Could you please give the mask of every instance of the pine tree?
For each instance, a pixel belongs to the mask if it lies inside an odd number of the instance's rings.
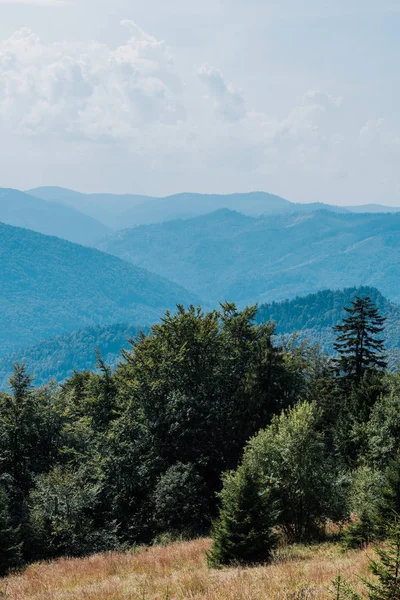
[[[358,594],[354,592],[345,579],[339,574],[332,583],[333,588],[329,590],[332,600],[362,600]]]
[[[367,581],[365,583],[368,590],[368,596],[369,600],[400,600],[400,525],[398,515],[393,523],[388,529],[388,535],[387,548],[377,548],[376,552],[378,556],[378,560],[371,561],[370,568],[371,573],[378,578],[378,583]]]
[[[222,503],[219,518],[214,527],[213,536],[213,545],[208,560],[211,567],[218,567],[239,564],[247,565],[268,563],[271,558],[276,541],[272,529],[276,519],[276,512],[270,498],[269,489],[261,486],[257,477],[252,473],[247,465],[241,465],[237,471],[226,474],[223,489],[219,496]]]
[[[342,324],[335,326],[334,330],[338,335],[334,347],[339,356],[334,363],[334,370],[346,381],[358,385],[362,379],[367,370],[372,369],[382,370],[386,368],[387,364],[383,355],[384,349],[384,340],[379,336],[384,330],[385,318],[380,315],[378,309],[372,302],[371,297],[357,297],[350,308],[344,307],[348,315],[344,320]]]

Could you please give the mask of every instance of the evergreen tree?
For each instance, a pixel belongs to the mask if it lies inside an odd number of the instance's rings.
[[[384,340],[379,336],[384,330],[385,318],[380,315],[377,307],[373,305],[370,297],[361,298],[357,297],[352,303],[351,308],[345,307],[348,316],[344,319],[342,324],[335,326],[334,330],[338,335],[334,347],[339,356],[334,363],[334,370],[347,382],[358,385],[362,379],[367,370],[372,369],[382,370],[386,368],[386,362],[383,355],[384,347]]]
[[[365,583],[368,590],[368,594],[369,600],[400,600],[400,525],[398,515],[393,523],[388,529],[388,533],[387,548],[377,548],[376,552],[378,556],[378,560],[371,561],[370,568],[371,573],[378,579],[378,583],[367,581]]]
[[[276,542],[272,529],[276,520],[276,512],[272,501],[269,489],[261,486],[257,476],[251,472],[247,465],[241,465],[236,472],[231,472],[226,475],[223,489],[219,495],[221,502],[220,514],[213,531],[213,545],[208,558],[210,567],[218,567],[236,564],[246,565],[267,563],[270,559]]]
[[[9,569],[19,566],[21,562],[21,546],[18,529],[13,527],[9,509],[9,500],[6,491],[0,486],[0,577],[6,574]]]
[[[339,574],[332,583],[332,589],[329,590],[332,600],[362,600],[360,596],[353,591],[345,579]]]

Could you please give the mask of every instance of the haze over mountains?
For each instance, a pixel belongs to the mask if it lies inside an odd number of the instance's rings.
[[[222,195],[216,194],[183,193],[161,198],[137,195],[93,194],[84,194],[63,188],[51,187],[41,187],[29,191],[30,195],[50,201],[55,201],[71,207],[87,214],[100,221],[107,226],[116,229],[121,229],[137,225],[157,223],[178,219],[187,219],[206,214],[223,208],[233,210],[249,216],[272,215],[298,212],[305,213],[323,209],[335,212],[396,212],[400,209],[395,207],[386,207],[379,205],[368,205],[347,207],[330,205],[320,202],[302,204],[291,202],[279,196],[264,192],[239,193]]]
[[[294,214],[255,218],[227,210],[221,210],[202,217],[134,228],[111,235],[99,247],[103,250],[163,276],[191,290],[208,302],[217,302],[223,298],[242,303],[266,302],[288,298],[327,288],[342,288],[357,285],[368,285],[377,287],[392,300],[400,300],[400,214],[357,214],[320,211],[307,214]]]
[[[84,213],[80,212],[69,206],[33,197],[18,190],[0,188],[0,222],[33,230],[48,235],[53,235],[77,243],[88,245],[92,244],[111,231],[109,227]]]
[[[19,347],[26,347],[55,335],[76,330],[87,326],[127,321],[143,325],[158,320],[165,309],[175,307],[178,302],[186,303],[198,301],[195,295],[172,283],[110,255],[53,237],[46,236],[27,230],[0,224],[0,355]]]

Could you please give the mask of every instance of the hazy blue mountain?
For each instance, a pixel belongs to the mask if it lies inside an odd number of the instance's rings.
[[[346,212],[345,208],[332,206],[321,203],[296,204],[278,196],[263,192],[257,192],[230,194],[224,195],[210,194],[183,193],[161,198],[153,198],[145,196],[101,194],[83,194],[62,188],[50,187],[31,189],[29,194],[48,200],[54,200],[74,207],[98,219],[114,229],[120,229],[142,224],[150,224],[179,219],[187,219],[206,214],[224,208],[237,211],[249,216],[271,215],[294,212],[311,212],[322,208],[336,212]]]
[[[103,358],[107,364],[112,365],[116,364],[122,348],[128,349],[130,345],[128,340],[135,338],[138,332],[138,327],[134,325],[119,324],[85,328],[72,333],[56,336],[38,344],[12,353],[0,358],[0,390],[7,387],[8,379],[16,362],[25,363],[29,373],[35,376],[35,384],[40,385],[54,379],[60,383],[75,372],[94,369],[96,364],[96,349],[99,349]]]
[[[264,214],[279,214],[298,210],[297,205],[281,197],[263,192],[251,192],[253,193],[231,194],[227,195],[183,193],[163,198],[154,199],[131,209],[126,213],[127,221],[137,225],[142,224],[157,223],[178,219],[187,219],[213,212],[220,209],[229,209],[251,216],[258,216]],[[316,210],[316,205],[304,205],[303,210]]]
[[[322,209],[334,212],[352,212],[363,213],[396,212],[400,211],[400,207],[388,207],[377,204],[347,207],[330,205],[319,202],[301,204],[292,202],[279,196],[264,192],[257,192],[226,194],[211,194],[183,193],[157,198],[142,195],[94,194],[85,194],[63,188],[53,187],[41,187],[29,191],[30,194],[43,199],[56,201],[73,207],[99,220],[113,229],[121,229],[137,225],[159,223],[179,219],[189,219],[225,208],[256,217],[263,215],[268,216],[280,214],[313,212]]]
[[[189,220],[181,220],[155,225],[137,227],[111,235],[100,245],[101,249],[170,279],[212,302],[228,299],[242,303],[265,302],[293,297],[331,287],[339,289],[355,285],[369,285],[377,287],[391,299],[400,301],[400,214],[359,214],[319,211],[307,214],[293,214],[270,217],[254,218],[226,210],[222,210],[208,215]]]
[[[96,194],[85,194],[71,190],[59,187],[41,187],[28,191],[30,195],[49,201],[57,202],[74,208],[100,221],[107,226],[113,229],[119,229],[136,224],[134,220],[126,221],[126,213],[134,207],[145,203],[153,198],[141,195],[128,195],[106,194],[102,193]]]
[[[111,229],[93,218],[70,207],[33,197],[17,190],[0,188],[0,222],[33,230],[48,235],[53,235],[74,242],[90,245],[98,241],[108,233]]]
[[[52,336],[92,325],[125,322],[145,324],[156,321],[164,309],[174,307],[177,302],[186,303],[196,298],[181,287],[114,257],[89,248],[27,230],[0,224],[0,353],[34,344]]]
[[[361,213],[393,213],[400,212],[400,207],[392,206],[388,206],[377,204],[365,204],[367,205],[352,206],[346,207],[350,212]]]

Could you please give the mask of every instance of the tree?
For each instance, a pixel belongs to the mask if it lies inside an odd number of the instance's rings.
[[[345,487],[337,475],[333,461],[327,454],[324,435],[318,429],[318,415],[315,407],[307,403],[303,403],[274,418],[270,426],[258,434],[250,443],[245,454],[244,461],[254,465],[266,489],[272,484],[272,496],[276,501],[279,514],[279,523],[289,540],[295,542],[308,541],[319,536],[322,528],[328,520],[340,521],[346,514]]]
[[[274,345],[274,328],[271,324],[255,325],[256,306],[239,311],[234,304],[224,303],[220,311],[205,313],[199,308],[179,306],[175,315],[167,312],[161,322],[152,327],[148,335],[142,334],[129,352],[123,352],[125,362],[118,366],[115,375],[120,406],[120,415],[112,425],[116,471],[114,480],[121,479],[114,492],[121,509],[129,511],[130,515],[117,513],[118,522],[127,523],[137,512],[139,505],[152,506],[156,489],[165,474],[178,463],[192,466],[200,480],[196,485],[199,495],[192,506],[202,506],[203,514],[198,521],[198,534],[204,533],[204,523],[210,525],[217,512],[216,492],[221,490],[221,474],[238,466],[246,441],[261,428],[268,425],[273,415],[293,402],[295,383],[281,348]],[[127,460],[121,460],[121,447],[128,443],[132,450]],[[185,510],[186,502],[183,494],[174,495],[174,503],[180,497],[182,502],[181,509]],[[127,465],[140,446],[140,454],[128,470]],[[138,469],[141,473],[140,482],[132,484],[133,475]],[[147,499],[142,498],[147,488]],[[173,469],[168,475],[176,475]],[[140,519],[136,516],[136,528]]]
[[[365,585],[369,600],[400,600],[400,527],[398,515],[396,515],[393,521],[387,528],[387,542],[385,548],[375,548],[378,559],[370,561],[369,569],[376,579],[375,581],[363,580]],[[362,600],[365,596],[361,596],[354,592],[345,580],[339,575],[333,583],[334,588],[331,591],[331,598],[338,600]]]
[[[373,575],[378,578],[378,583],[367,581],[365,582],[368,592],[369,600],[400,600],[400,527],[398,515],[388,529],[387,548],[375,548],[379,560],[372,560],[369,569]]]
[[[273,533],[273,527],[276,522],[276,510],[272,501],[270,490],[261,484],[256,474],[246,465],[241,465],[236,472],[230,472],[225,475],[223,488],[219,496],[221,503],[219,517],[214,526],[213,533],[213,545],[208,557],[210,567],[218,567],[239,564],[246,565],[267,563],[271,558],[273,550],[276,544],[276,539]]]
[[[169,468],[160,478],[153,494],[155,526],[163,533],[167,532],[172,536],[182,536],[190,538],[200,532],[205,534],[209,532],[208,524],[204,517],[206,513],[204,505],[208,506],[207,490],[202,479],[193,465],[178,463]]]
[[[352,303],[351,307],[344,307],[348,317],[344,319],[342,324],[335,326],[334,330],[338,335],[334,347],[339,356],[334,363],[334,369],[345,381],[356,385],[360,383],[365,373],[370,369],[384,370],[387,364],[383,355],[384,349],[384,340],[379,336],[384,330],[385,318],[380,315],[377,307],[373,305],[370,297],[361,298],[357,297]]]
[[[4,488],[0,486],[0,577],[6,574],[9,569],[17,567],[21,564],[21,556],[22,546],[18,529],[13,526],[9,509],[9,501],[8,496]]]

